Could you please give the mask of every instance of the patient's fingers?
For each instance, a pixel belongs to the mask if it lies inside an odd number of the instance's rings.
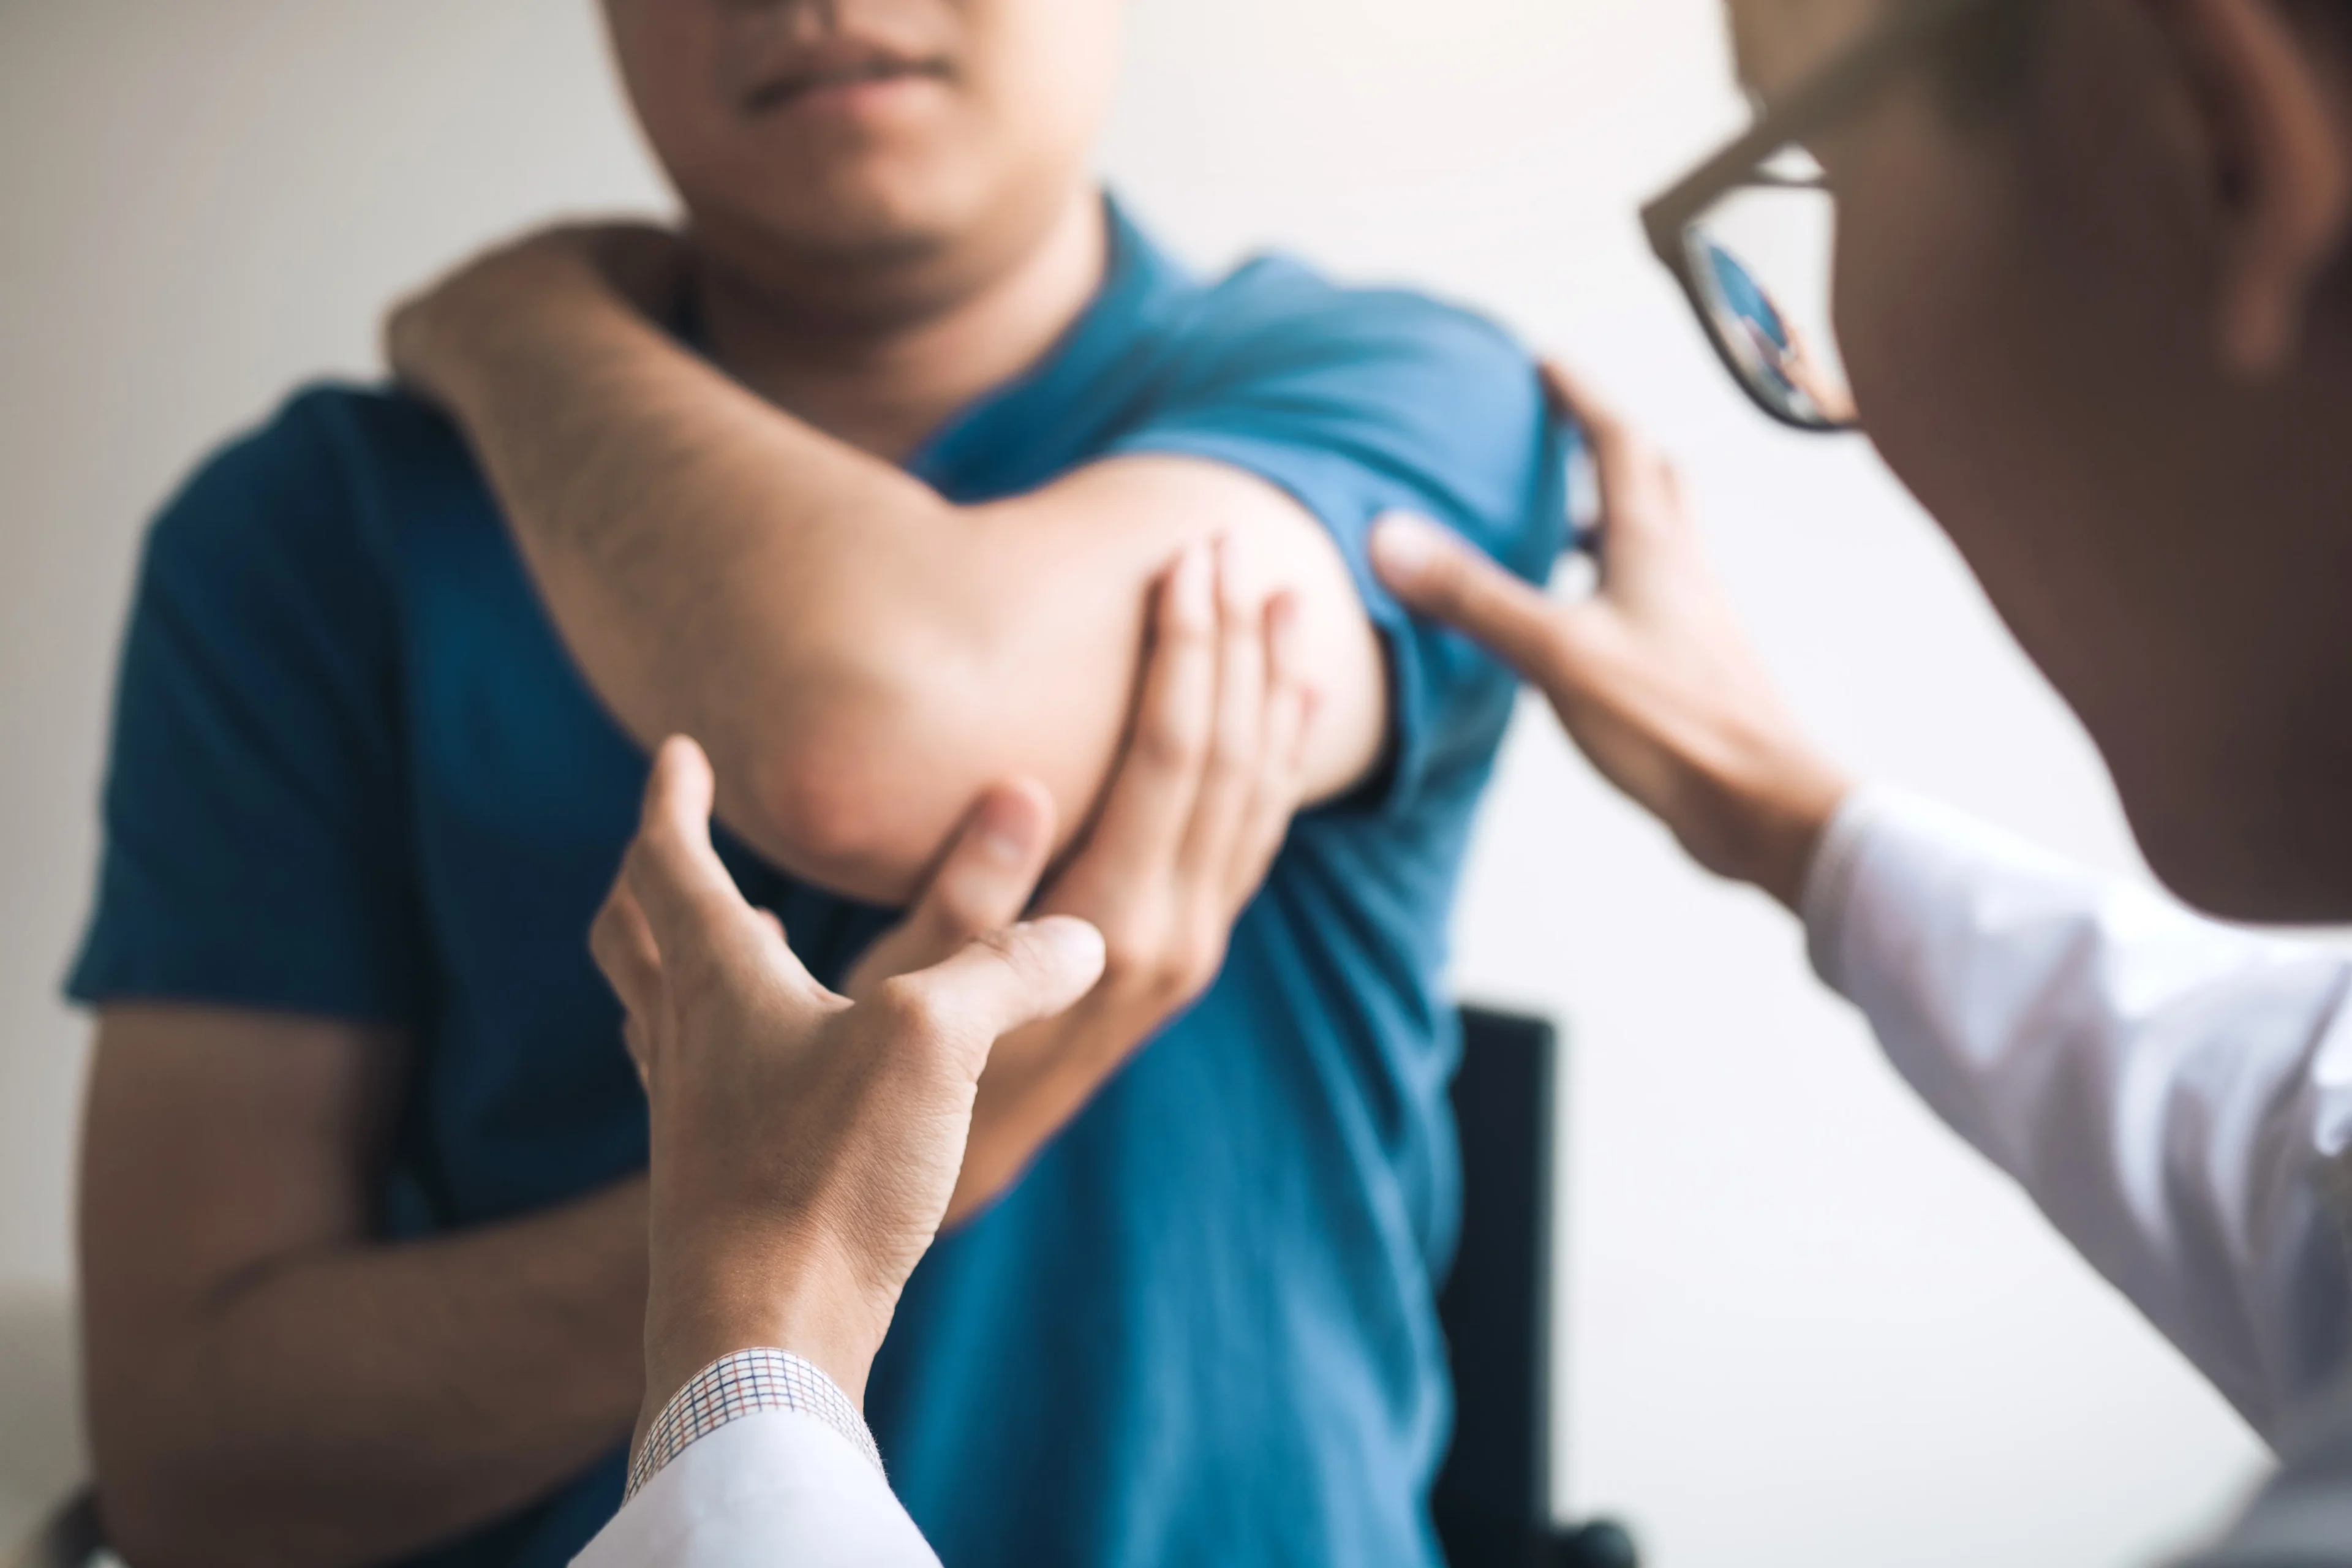
[[[1263,771],[1268,658],[1265,643],[1266,615],[1263,594],[1246,554],[1237,541],[1228,540],[1220,547],[1217,692],[1210,744],[1193,808],[1177,859],[1181,877],[1214,900],[1223,894],[1227,869]]]
[[[1050,795],[1041,783],[1024,779],[992,787],[982,798],[921,900],[913,921],[934,948],[936,963],[981,935],[1013,924],[1027,906],[1051,852],[1055,814]]]
[[[1072,868],[1074,879],[1096,883],[1111,896],[1145,878],[1161,876],[1181,843],[1200,788],[1203,762],[1212,740],[1217,698],[1218,663],[1215,567],[1211,548],[1204,542],[1189,547],[1162,583],[1157,604],[1153,644],[1131,734],[1086,851]]]
[[[1460,628],[1492,650],[1523,675],[1541,682],[1553,678],[1558,668],[1564,608],[1433,523],[1399,512],[1376,523],[1370,548],[1374,566],[1388,587],[1411,609]]]
[[[1055,814],[1049,792],[1035,781],[1020,780],[991,788],[973,809],[908,918],[877,942],[856,966],[845,988],[853,998],[865,995],[883,980],[940,963],[979,937],[1015,923],[1028,905],[1051,854]]]
[[[1297,600],[1287,591],[1270,599],[1265,615],[1265,684],[1261,741],[1251,797],[1233,846],[1223,879],[1223,906],[1229,919],[1255,893],[1286,836],[1303,795],[1306,741],[1316,706],[1316,694],[1307,681]]]

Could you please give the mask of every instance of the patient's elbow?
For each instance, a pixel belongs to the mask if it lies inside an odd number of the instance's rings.
[[[908,852],[905,824],[890,781],[855,748],[803,746],[763,761],[754,771],[747,831],[757,847],[795,876],[842,894],[874,902],[894,904],[906,900],[922,858]]]
[[[797,877],[856,899],[889,905],[907,903],[985,784],[1021,768],[973,658],[935,633],[881,637],[856,660],[836,660],[798,687],[790,713],[757,732],[738,773],[745,793],[730,803],[722,762],[720,809],[752,845]]]

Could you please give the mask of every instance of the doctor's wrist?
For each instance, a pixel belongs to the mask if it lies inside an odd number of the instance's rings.
[[[1708,847],[1689,846],[1701,860],[1723,875],[1757,887],[1792,911],[1800,911],[1812,861],[1840,807],[1856,786],[1853,778],[1816,753],[1798,749],[1746,759],[1739,766],[1717,773],[1710,790],[1718,802],[1709,815],[1717,819]]]
[[[817,1366],[861,1411],[866,1379],[889,1321],[887,1308],[877,1310],[866,1280],[823,1249],[787,1245],[772,1247],[735,1245],[706,1262],[693,1258],[656,1259],[646,1322],[646,1384],[639,1435],[697,1372],[723,1357],[751,1348],[783,1350]]]

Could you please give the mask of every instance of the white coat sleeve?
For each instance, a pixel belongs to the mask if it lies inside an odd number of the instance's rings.
[[[2263,1486],[2218,1543],[2181,1564],[2179,1568],[2352,1568],[2352,1383],[2345,1383],[2296,1420],[2282,1445],[2283,1468]]]
[[[1822,978],[1862,1009],[1895,1068],[1960,1135],[2020,1183],[2063,1234],[2210,1379],[2257,1430],[2275,1445],[2286,1418],[2345,1365],[2352,1325],[2339,1173],[2352,1136],[2352,960],[2323,945],[2242,931],[2200,919],[2159,896],[2094,876],[1943,808],[1889,793],[1865,790],[1843,807],[1816,858],[1803,902],[1813,961]]]
[[[872,1461],[831,1425],[800,1410],[763,1409],[737,1418],[691,1443],[647,1480],[574,1561],[574,1568],[939,1568],[938,1561]]]

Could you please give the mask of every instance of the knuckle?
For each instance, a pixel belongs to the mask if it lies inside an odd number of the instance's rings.
[[[1160,940],[1157,925],[1130,914],[1096,921],[1105,944],[1107,977],[1128,984],[1149,972],[1157,960]]]
[[[1150,985],[1156,994],[1165,995],[1181,990],[1187,983],[1192,972],[1193,959],[1190,943],[1179,942],[1171,943],[1156,955],[1150,970]]]
[[[1163,649],[1198,654],[1207,652],[1216,637],[1219,627],[1219,617],[1213,606],[1206,615],[1181,615],[1165,618],[1160,622],[1156,639]]]
[[[1205,743],[1195,726],[1165,717],[1152,717],[1139,726],[1132,747],[1137,760],[1148,767],[1169,772],[1188,772],[1199,766]]]
[[[1188,995],[1196,994],[1213,981],[1223,965],[1225,949],[1225,937],[1222,926],[1213,925],[1193,934],[1182,952],[1179,978]]]
[[[1236,726],[1219,735],[1217,742],[1203,759],[1201,769],[1204,794],[1222,794],[1244,787],[1257,775],[1261,739],[1255,726]]]
[[[872,1001],[877,1023],[894,1039],[928,1039],[937,1035],[943,1021],[940,1001],[931,989],[914,976],[897,976],[884,982],[877,989]]]
[[[997,928],[976,933],[971,943],[992,953],[1000,961],[1015,969],[1024,969],[1042,955],[1042,943],[1034,932],[1021,926]]]

